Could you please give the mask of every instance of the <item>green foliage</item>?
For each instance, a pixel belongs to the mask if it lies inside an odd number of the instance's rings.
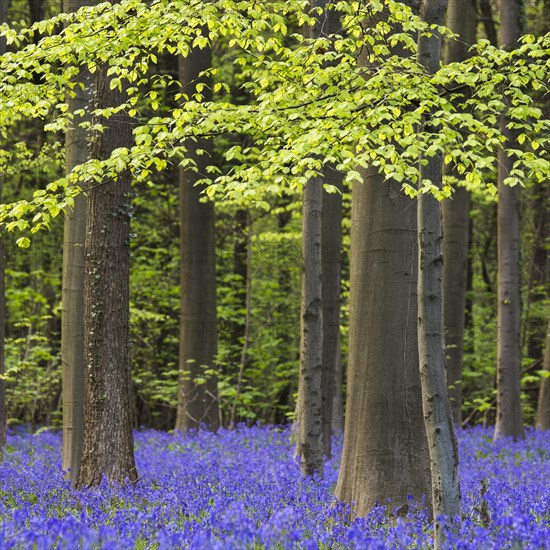
[[[47,131],[63,131],[68,123],[66,92],[82,65],[94,73],[99,63],[108,63],[113,87],[128,82],[128,99],[124,104],[93,112],[108,119],[123,109],[136,117],[135,144],[129,149],[119,149],[107,160],[92,159],[34,196],[33,200],[1,208],[0,220],[32,220],[9,229],[43,228],[69,203],[78,190],[69,183],[101,184],[129,168],[138,180],[148,180],[170,162],[193,165],[185,155],[185,143],[200,136],[246,134],[249,142],[228,148],[222,155],[233,166],[224,173],[213,163],[206,178],[208,195],[253,201],[260,207],[269,207],[265,196],[300,187],[326,163],[337,165],[351,181],[358,178],[357,166],[377,165],[387,176],[402,181],[407,193],[432,192],[441,198],[452,192],[448,184],[440,194],[429,181],[419,182],[419,159],[439,155],[455,165],[471,184],[480,186],[499,149],[507,146],[498,126],[498,115],[505,113],[528,147],[508,151],[516,161],[507,183],[517,186],[526,174],[543,181],[550,165],[539,153],[548,144],[548,122],[528,94],[548,91],[547,71],[550,36],[525,36],[518,49],[509,53],[492,47],[485,39],[477,42],[469,60],[444,66],[434,75],[427,75],[415,60],[414,32],[434,33],[402,4],[389,0],[368,3],[339,2],[327,8],[340,10],[346,34],[306,40],[301,33],[290,33],[288,23],[313,24],[305,2],[235,2],[228,0],[199,4],[180,0],[145,3],[133,0],[112,4],[105,3],[43,21],[18,32],[4,25],[2,32],[15,50],[0,58],[0,92],[4,99],[0,112],[0,134],[27,118],[43,120]],[[217,66],[209,71],[214,80],[214,89],[225,100],[204,101],[201,83],[176,95],[176,105],[158,116],[158,82],[165,88],[178,84],[168,75],[152,76],[150,68],[164,52],[186,56],[191,48],[220,43],[235,49],[234,61],[248,78],[242,89],[254,101],[243,104],[224,97],[230,86]],[[399,58],[389,48],[399,45],[410,54]],[[464,100],[463,90],[473,87],[476,93]],[[433,113],[426,128],[421,121],[426,112]],[[402,25],[403,33],[392,33],[392,24]],[[369,18],[373,22],[364,33],[363,22]],[[63,31],[53,34],[61,23],[67,25]],[[384,11],[385,21],[374,18]],[[41,35],[39,45],[30,42]],[[460,110],[454,99],[462,98]],[[443,27],[436,31],[450,35]],[[93,131],[102,131],[92,123]]]
[[[8,313],[9,320],[5,347],[7,398],[8,412],[11,423],[21,422],[34,424],[39,423],[51,424],[60,421],[60,411],[58,407],[60,394],[60,363],[56,341],[59,336],[59,328],[55,317],[59,314],[57,301],[52,302],[47,295],[52,295],[50,285],[52,281],[57,286],[59,279],[53,281],[41,269],[28,272],[7,270],[6,274]]]

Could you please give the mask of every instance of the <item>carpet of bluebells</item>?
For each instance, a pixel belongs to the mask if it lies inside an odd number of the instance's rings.
[[[123,488],[103,486],[98,489],[72,492],[61,474],[61,434],[47,431],[37,435],[10,434],[4,462],[0,466],[0,549],[24,548],[105,549],[253,549],[270,548],[339,549],[427,548],[431,543],[431,528],[425,509],[411,501],[409,516],[390,519],[382,506],[367,517],[349,521],[349,511],[344,505],[335,503],[332,494],[337,478],[338,456],[327,463],[325,479],[301,479],[288,430],[274,427],[242,427],[236,430],[182,436],[150,431],[136,433],[136,458],[141,478],[137,485]],[[524,443],[504,440],[492,445],[490,431],[476,427],[459,433],[464,519],[460,533],[447,543],[448,547],[489,549],[516,548],[550,549],[550,435],[530,431]],[[336,455],[340,453],[341,441],[335,441]]]

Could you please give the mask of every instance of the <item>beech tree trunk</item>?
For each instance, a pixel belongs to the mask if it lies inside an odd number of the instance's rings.
[[[100,185],[92,185],[88,191],[88,200],[85,248],[86,252],[84,290],[84,321],[85,376],[84,431],[82,458],[77,488],[99,485],[104,476],[111,482],[121,483],[138,481],[134,458],[130,388],[129,280],[131,197],[131,175],[125,172],[115,181],[107,181]],[[117,148],[132,146],[132,120],[121,112],[114,117],[97,121],[107,128],[92,139],[91,158],[106,159]],[[101,66],[96,73],[95,92],[97,107],[102,108],[118,105],[125,100],[125,93],[111,88],[106,66]]]
[[[327,396],[323,396],[323,389],[329,390],[323,383],[323,349],[324,345],[323,330],[323,281],[322,272],[323,268],[322,217],[324,176],[319,176],[309,180],[304,189],[303,198],[302,247],[301,337],[300,344],[300,365],[298,395],[295,418],[295,427],[297,439],[296,452],[300,457],[302,475],[323,474],[325,444],[323,440],[325,420],[323,409]],[[323,9],[323,14],[318,14],[314,26],[308,29],[309,38],[317,38],[330,31],[323,28],[329,15],[326,11],[327,0],[314,0],[310,6]],[[329,381],[325,380],[326,386],[330,385]]]
[[[245,208],[240,208],[235,212],[234,223],[234,234],[233,271],[235,279],[233,291],[236,308],[246,311],[247,291],[246,293],[247,281],[247,265],[249,230],[249,211]],[[230,365],[239,365],[242,354],[242,344],[246,330],[246,323],[241,317],[231,322],[229,326],[229,343],[231,351],[228,358]]]
[[[391,498],[390,509],[398,508],[406,513],[409,494],[419,500],[424,496],[430,499],[430,475],[426,435],[423,423],[416,326],[417,313],[416,290],[417,279],[416,232],[416,202],[405,196],[398,182],[387,181],[373,168],[363,172],[363,184],[353,184],[350,266],[350,326],[347,394],[343,450],[336,492],[337,498],[350,504],[354,515],[365,516],[376,503],[384,504]]]
[[[441,244],[442,240],[441,205],[431,194],[420,193],[418,201],[418,237],[419,259],[418,294],[418,337],[420,372],[424,420],[429,449],[432,486],[432,496],[434,527],[434,547],[440,549],[445,538],[445,533],[439,517],[443,514],[455,529],[460,520],[460,491],[458,475],[458,452],[447,386],[443,318],[442,271],[443,273]],[[418,35],[418,60],[429,73],[436,73],[440,64],[440,37],[435,33],[430,37]],[[421,17],[426,23],[442,25],[448,0],[425,0],[421,2],[420,13]],[[442,158],[435,156],[427,159],[427,164],[421,166],[421,181],[428,180],[440,188],[442,184]],[[425,117],[423,125],[429,126],[429,117]]]
[[[342,410],[336,400],[341,398],[341,390],[340,309],[340,294],[342,223],[342,175],[330,167],[325,170],[325,182],[338,188],[339,193],[330,194],[323,191],[322,235],[322,307],[323,329],[322,360],[322,396],[323,438],[324,456],[331,457],[331,436],[341,430],[342,424]]]
[[[7,321],[6,316],[5,289],[5,259],[3,241],[0,236],[0,457],[6,440],[7,424],[6,393],[6,385],[3,377],[5,373],[5,338]],[[8,12],[8,0],[3,0],[0,4],[0,24],[7,22]],[[0,55],[6,54],[6,37],[0,37]],[[0,201],[2,197],[3,175],[0,173]]]
[[[180,208],[180,244],[181,248],[180,283],[181,298],[179,367],[181,375],[179,386],[176,429],[184,432],[191,428],[199,428],[202,424],[215,431],[220,423],[216,376],[211,373],[215,367],[215,358],[217,351],[216,274],[214,207],[212,202],[201,202],[201,188],[194,186],[203,177],[212,151],[210,140],[200,139],[195,142],[188,141],[187,156],[197,164],[198,172],[185,167],[180,168],[179,194]],[[210,97],[209,79],[199,76],[201,72],[207,70],[211,63],[211,49],[193,50],[188,57],[179,59],[179,76],[185,92],[191,95],[194,91],[194,84],[199,82],[207,84],[203,92],[207,101]],[[207,154],[199,155],[197,150],[203,150]]]
[[[430,504],[430,474],[426,435],[423,423],[416,324],[417,312],[417,261],[416,250],[417,232],[416,203],[403,193],[400,183],[386,180],[374,167],[366,171],[362,170],[363,184],[353,184],[351,222],[349,349],[344,443],[336,493],[337,498],[350,504],[354,515],[365,516],[377,503],[386,504],[390,499],[389,508],[403,515],[408,509],[408,496],[420,501],[424,495]],[[396,49],[395,55],[409,55]]]
[[[85,194],[80,194],[75,199],[74,207],[66,213],[64,225],[63,247],[61,337],[63,422],[63,456],[62,467],[74,487],[78,479],[82,449],[83,435],[84,385],[84,282],[85,260],[86,214],[87,207]],[[87,161],[89,156],[87,131],[78,125],[90,117],[75,117],[65,136],[65,168],[67,175],[77,166]],[[81,70],[78,82],[84,84],[84,90],[78,85],[74,87],[75,97],[68,98],[69,112],[73,113],[80,108],[90,112],[92,77],[88,71]],[[75,11],[90,2],[82,0],[65,0],[63,7],[65,12]]]
[[[497,352],[497,407],[494,440],[507,435],[516,438],[524,438],[521,403],[520,290],[520,273],[519,264],[520,242],[519,215],[519,188],[506,186],[503,181],[509,176],[514,160],[501,150],[498,156],[498,221],[497,225],[498,247],[498,286],[497,293],[498,305],[497,309],[498,321]],[[515,47],[520,35],[520,0],[499,0],[501,19],[499,38],[501,48],[509,49]],[[505,148],[518,148],[517,131],[507,129],[508,120],[505,116],[501,116],[500,124],[502,133],[506,138]]]
[[[322,379],[323,326],[322,275],[322,216],[323,182],[322,176],[311,179],[305,186],[303,200],[302,273],[301,338],[298,416],[298,443],[297,448],[301,461],[301,475],[323,474],[323,450]]]
[[[239,366],[235,399],[231,409],[230,419],[229,423],[230,429],[234,429],[236,425],[237,407],[241,394],[244,375],[248,362],[248,352],[250,344],[250,331],[252,299],[252,261],[251,246],[252,224],[248,210],[240,210],[246,214],[243,220],[243,227],[246,232],[244,236],[244,242],[239,242],[239,263],[243,258],[244,253],[246,255],[244,258],[245,265],[244,274],[241,275],[244,286],[245,300],[244,304],[245,316],[243,327],[243,334],[242,345],[239,362]],[[238,272],[235,268],[234,272]],[[235,252],[237,256],[237,249]]]
[[[453,419],[456,425],[460,426],[462,421],[461,407],[462,403],[462,375],[464,343],[467,275],[468,271],[470,194],[464,187],[457,187],[451,199],[446,199],[442,201],[443,223],[443,294],[446,350],[447,358],[447,379]],[[449,0],[447,15],[447,27],[460,36],[460,40],[448,40],[446,58],[447,63],[466,60],[469,47],[476,40],[476,9],[475,0]],[[448,165],[445,172],[461,180],[461,176],[454,165]]]
[[[550,430],[550,377],[546,377],[541,380],[536,417],[536,429],[541,430]],[[546,343],[545,348],[543,369],[548,374],[550,374],[550,318],[547,325]]]

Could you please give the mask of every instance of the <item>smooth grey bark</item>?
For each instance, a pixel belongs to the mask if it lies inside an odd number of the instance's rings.
[[[301,336],[298,417],[297,450],[300,457],[302,475],[322,474],[324,462],[322,402],[323,301],[322,296],[322,223],[323,177],[317,177],[309,180],[305,186],[303,200],[302,258]]]
[[[390,499],[390,508],[407,512],[409,495],[420,501],[423,496],[430,500],[430,475],[426,435],[423,423],[416,328],[417,310],[416,202],[405,196],[398,182],[386,180],[372,167],[367,171],[362,170],[363,183],[353,183],[350,267],[350,329],[344,444],[336,492],[337,499],[351,504],[353,515],[364,516],[378,503],[385,504]]]
[[[524,438],[524,432],[521,405],[521,356],[520,333],[520,269],[519,265],[520,243],[519,210],[519,188],[506,186],[503,181],[509,176],[514,160],[502,149],[498,156],[497,260],[498,264],[497,305],[498,326],[497,345],[497,407],[494,440],[507,435],[516,438]],[[500,47],[506,49],[514,48],[520,36],[520,0],[499,0],[501,20],[499,36]],[[500,126],[501,131],[506,138],[505,148],[517,148],[517,130],[507,129],[508,119],[501,115]]]
[[[322,306],[323,328],[322,361],[322,411],[324,456],[331,457],[331,435],[341,432],[343,419],[341,406],[342,382],[341,341],[340,328],[341,280],[342,214],[342,174],[331,167],[327,167],[325,171],[325,182],[335,186],[339,192],[330,194],[324,190],[323,194],[322,231]]]
[[[536,429],[541,430],[550,430],[550,377],[546,377],[541,380],[536,417]],[[547,374],[550,374],[550,318],[547,324],[546,344],[545,347],[543,369]]]
[[[361,171],[363,184],[353,183],[351,223],[349,347],[344,443],[336,493],[337,498],[351,505],[353,515],[364,516],[378,503],[384,505],[390,500],[390,510],[397,509],[399,514],[406,514],[409,495],[419,501],[425,496],[430,506],[430,475],[426,433],[423,425],[416,324],[417,312],[416,288],[417,284],[417,204],[403,193],[400,183],[386,179],[374,168]],[[405,52],[396,50],[395,55],[409,55]]]
[[[63,248],[61,332],[62,390],[63,412],[63,449],[62,466],[73,487],[78,479],[83,442],[84,378],[84,288],[86,217],[87,209],[86,196],[82,193],[75,198],[74,207],[66,212],[64,223]],[[78,125],[90,119],[89,115],[75,117],[67,131],[65,139],[65,170],[67,175],[77,166],[87,161],[89,157],[87,130]],[[83,90],[78,84],[73,88],[75,96],[68,98],[68,109],[71,114],[80,109],[90,112],[92,79],[88,71],[82,69],[77,82],[85,85]],[[80,7],[90,4],[88,0],[65,0],[63,6],[65,12],[77,11]]]
[[[420,373],[424,419],[430,458],[434,528],[434,548],[441,548],[445,538],[445,531],[439,518],[442,514],[455,530],[460,522],[460,490],[458,474],[458,451],[447,387],[445,346],[444,339],[442,274],[443,276],[441,205],[431,194],[420,193],[418,201],[418,243],[419,259],[418,282],[418,338]],[[440,37],[434,32],[431,37],[418,35],[418,62],[430,73],[435,73],[440,65]],[[420,7],[420,16],[425,23],[443,25],[448,0],[423,0]],[[438,187],[442,187],[442,159],[436,155],[426,159],[428,163],[420,167],[421,181],[428,180]],[[429,115],[423,122],[425,129],[430,126]]]
[[[214,210],[213,202],[201,202],[201,189],[194,184],[203,177],[212,151],[212,142],[206,139],[187,142],[187,156],[196,163],[198,173],[186,167],[180,167],[179,180],[180,235],[181,258],[180,269],[180,334],[179,367],[181,375],[179,386],[177,414],[175,428],[183,432],[191,428],[199,428],[202,424],[215,431],[220,423],[216,376],[204,372],[214,368],[217,349],[216,268]],[[185,58],[179,58],[179,77],[186,93],[193,94],[196,83],[206,83],[203,93],[207,101],[211,95],[209,79],[199,75],[211,66],[211,49],[195,49]],[[197,377],[204,377],[207,381],[203,384],[196,383]],[[203,150],[207,154],[199,155],[197,150]]]
[[[5,373],[5,338],[7,321],[6,316],[5,289],[5,259],[3,241],[0,236],[0,457],[6,440],[7,424],[6,393],[6,385],[3,376]],[[0,4],[0,24],[7,22],[8,12],[8,0],[2,0]],[[0,37],[0,56],[6,52],[6,37]],[[0,201],[2,196],[3,178],[3,174],[0,174]]]
[[[131,191],[131,175],[126,171],[114,181],[106,181],[88,188],[84,296],[85,399],[84,404],[84,433],[81,466],[76,488],[98,486],[104,477],[111,483],[136,482],[137,478],[134,454],[130,397],[130,351],[129,294]],[[107,119],[100,118],[96,121],[105,127],[105,131],[92,137],[90,154],[92,158],[105,159],[117,148],[132,146],[132,128],[130,116],[118,112],[114,117]],[[110,79],[107,75],[108,66],[100,66],[95,77],[95,102],[100,109],[121,104],[126,98],[124,91],[110,90]]]
[[[300,458],[302,475],[323,474],[324,456],[323,376],[323,281],[322,276],[323,264],[322,229],[323,187],[324,177],[320,175],[309,180],[305,186],[303,194],[302,249],[301,323],[300,332],[300,364],[298,394],[295,417],[296,453]],[[308,29],[308,37],[314,39],[326,33],[328,29],[323,29],[328,17],[326,10],[327,0],[314,0],[310,6],[323,9],[322,15],[318,15],[314,25]]]
[[[322,355],[322,406],[323,440],[324,456],[331,457],[331,444],[332,435],[341,432],[343,427],[342,369],[340,323],[342,251],[342,208],[343,174],[330,164],[324,168],[324,182],[337,188],[337,193],[323,192],[322,239],[322,288],[323,332]],[[340,18],[341,14],[330,8],[324,15],[323,27],[316,32],[323,32],[330,36],[342,33]]]
[[[462,369],[464,342],[467,274],[468,270],[470,194],[464,187],[457,187],[451,199],[442,200],[443,226],[443,294],[446,350],[447,358],[447,376],[453,419],[456,425],[460,425],[462,421],[461,407],[462,403]],[[469,45],[474,44],[476,37],[476,0],[449,0],[447,15],[447,27],[460,36],[460,40],[449,40],[447,44],[446,63],[464,61],[468,56]],[[445,170],[446,174],[453,176],[460,180],[461,176],[454,165],[446,165]]]

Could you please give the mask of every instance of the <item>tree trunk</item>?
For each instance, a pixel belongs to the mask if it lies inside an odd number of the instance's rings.
[[[362,172],[364,183],[353,185],[350,269],[350,322],[348,380],[343,452],[336,492],[337,498],[352,505],[354,515],[365,516],[376,503],[384,504],[391,498],[391,509],[407,510],[409,494],[419,500],[425,495],[429,498],[430,478],[426,436],[422,416],[416,328],[417,309],[416,298],[416,202],[405,196],[399,183],[385,180],[374,168]]]
[[[460,427],[462,420],[461,408],[462,402],[462,365],[464,342],[467,274],[468,270],[470,194],[464,187],[457,187],[452,199],[446,199],[442,201],[443,221],[443,283],[445,334],[447,361],[447,380],[454,423]],[[450,0],[447,15],[447,27],[460,36],[460,40],[448,40],[446,58],[447,63],[466,60],[469,46],[475,42],[476,34],[476,11],[475,0]],[[460,180],[461,176],[454,165],[447,165],[446,173]]]
[[[458,452],[447,386],[445,357],[442,291],[442,250],[441,204],[430,194],[420,193],[418,201],[418,236],[419,258],[418,293],[418,338],[420,373],[424,419],[429,449],[432,486],[432,496],[434,527],[434,548],[441,548],[445,535],[440,516],[444,515],[455,528],[460,519],[460,491],[458,475]],[[436,73],[440,64],[440,37],[435,33],[430,37],[418,36],[418,60],[430,74]],[[425,23],[442,25],[448,0],[425,0],[421,3],[420,14]],[[427,159],[427,164],[421,166],[421,181],[428,180],[441,189],[442,182],[442,161],[440,157],[434,156]],[[425,118],[424,124],[429,126],[429,118]]]
[[[390,509],[406,514],[409,495],[420,501],[424,495],[430,500],[430,476],[427,443],[422,417],[422,406],[418,365],[416,284],[417,280],[416,242],[416,202],[405,196],[398,181],[387,181],[374,167],[362,172],[363,184],[353,184],[351,222],[349,349],[344,444],[336,493],[337,498],[350,504],[354,515],[365,516],[376,503],[385,504],[390,499]],[[409,55],[396,49],[395,55]]]
[[[501,149],[498,156],[498,286],[497,295],[498,303],[497,372],[497,407],[494,440],[507,435],[516,438],[524,438],[521,405],[521,396],[520,293],[519,249],[520,245],[519,218],[519,188],[504,185],[504,180],[508,177],[514,161]],[[513,48],[516,44],[520,34],[520,0],[499,0],[501,19],[499,38],[501,47],[506,49]],[[500,128],[507,141],[506,148],[518,148],[516,130],[507,129],[508,119],[501,115]]]
[[[541,430],[550,430],[550,377],[546,377],[541,380],[536,417],[536,429]],[[543,368],[546,373],[550,375],[550,318],[548,321],[547,328],[546,343],[544,357],[544,364]]]
[[[248,241],[249,233],[248,235],[249,212],[246,208],[239,208],[235,214],[234,242],[233,261],[233,272],[236,277],[234,292],[236,301],[236,307],[245,310],[246,298],[246,277],[247,269]],[[230,345],[233,351],[230,362],[234,364],[238,364],[241,355],[240,348],[245,329],[245,324],[243,320],[233,321],[230,333]]]
[[[6,391],[6,385],[3,377],[5,373],[5,340],[7,319],[6,314],[5,289],[5,258],[3,241],[0,235],[0,457],[6,440],[7,424]],[[8,14],[8,0],[3,0],[0,4],[0,24],[7,22]],[[2,36],[0,39],[0,55],[5,54],[7,47],[6,38]],[[3,175],[0,173],[0,202],[2,197]]]
[[[322,359],[322,400],[323,438],[324,456],[331,457],[331,435],[341,430],[341,418],[335,416],[343,411],[334,406],[339,392],[341,394],[340,307],[341,248],[342,238],[342,174],[331,167],[327,167],[325,174],[325,182],[338,188],[339,192],[331,194],[323,191],[322,240],[322,308],[323,330]]]
[[[305,187],[303,200],[302,273],[301,335],[298,422],[298,441],[297,448],[301,461],[301,475],[323,474],[323,428],[322,405],[322,352],[323,348],[322,273],[322,214],[323,180],[320,176],[309,180]]]
[[[31,24],[35,23],[44,19],[44,8],[42,0],[28,0],[29,13],[30,19]]]
[[[480,19],[483,24],[486,36],[489,41],[492,45],[497,46],[497,34],[494,19],[492,12],[490,0],[479,0],[480,4]]]
[[[244,302],[245,317],[243,325],[243,339],[240,357],[235,400],[232,406],[229,425],[230,429],[234,429],[236,425],[236,411],[242,390],[242,386],[244,374],[248,361],[248,353],[250,342],[250,329],[251,317],[252,295],[252,263],[251,246],[252,224],[248,210],[240,210],[246,214],[243,221],[243,226],[246,230],[244,242],[239,245],[240,250],[239,253],[242,261],[242,254],[246,254],[245,260],[245,268],[242,282],[245,287],[245,304]]]
[[[341,288],[342,216],[343,173],[337,171],[334,166],[330,165],[324,169],[324,182],[338,188],[338,193],[323,192],[322,240],[322,301],[323,329],[322,360],[322,403],[324,456],[331,457],[331,436],[343,430],[342,375],[340,321]],[[328,35],[342,34],[339,12],[331,9],[326,12],[323,28]]]
[[[111,482],[121,483],[138,481],[134,458],[130,393],[129,275],[130,255],[131,176],[127,171],[116,180],[93,185],[88,191],[84,296],[85,401],[84,406],[84,434],[81,466],[77,486],[79,488],[99,485],[104,476]],[[91,158],[106,159],[116,148],[132,146],[131,118],[118,112],[114,117],[97,121],[106,127],[91,143]],[[106,65],[97,70],[95,94],[98,108],[118,105],[125,100],[125,93],[111,88]]]
[[[85,194],[80,194],[75,199],[74,207],[65,214],[63,244],[61,339],[63,422],[63,458],[62,467],[74,487],[78,478],[82,450],[83,430],[84,385],[84,291],[86,216],[87,205]],[[87,130],[78,125],[90,117],[76,117],[67,131],[65,141],[65,168],[67,175],[77,166],[87,161],[89,155],[87,139]],[[74,87],[75,97],[68,98],[69,112],[73,113],[79,109],[90,110],[92,78],[88,71],[81,70],[78,82],[84,84],[84,90],[78,85]],[[75,11],[90,2],[82,0],[64,0],[64,12]]]
[[[204,175],[212,149],[211,140],[199,139],[195,142],[189,141],[187,145],[188,157],[196,163],[198,172],[184,167],[180,168],[179,196],[180,204],[180,243],[181,249],[180,282],[181,295],[179,367],[181,375],[179,386],[176,429],[184,432],[191,428],[199,428],[202,424],[215,431],[220,423],[216,376],[211,372],[215,367],[215,358],[217,351],[216,274],[214,207],[212,202],[201,202],[201,188],[194,186]],[[207,84],[202,93],[207,101],[211,96],[209,79],[199,76],[201,72],[207,70],[211,63],[211,49],[193,50],[188,57],[179,59],[179,76],[186,93],[192,95],[191,83],[201,82]],[[202,155],[197,154],[197,150],[207,151]]]

